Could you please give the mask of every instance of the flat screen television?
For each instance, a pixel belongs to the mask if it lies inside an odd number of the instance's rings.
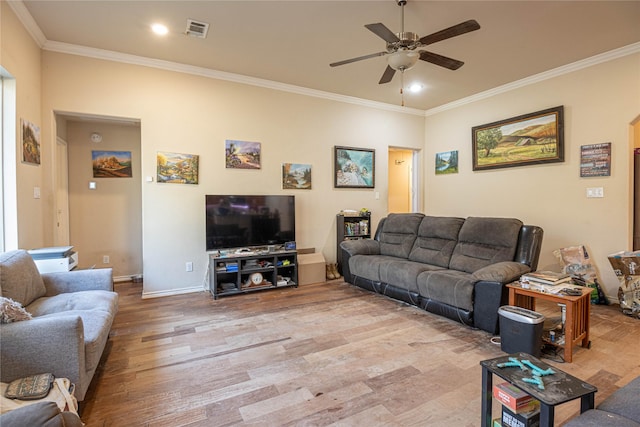
[[[295,241],[295,196],[283,195],[206,195],[206,250],[211,251],[223,249],[280,245],[290,241]]]

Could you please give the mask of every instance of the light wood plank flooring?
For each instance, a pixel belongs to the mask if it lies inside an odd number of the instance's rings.
[[[213,300],[207,292],[141,300],[141,283],[116,284],[121,303],[106,351],[84,403],[82,419],[89,426],[221,426],[234,425],[285,426],[479,426],[480,417],[481,360],[504,355],[489,334],[337,281],[249,294]],[[596,404],[640,373],[640,321],[622,315],[614,306],[592,306],[591,349],[577,348],[572,363],[550,363],[597,386]],[[556,426],[579,413],[578,401],[561,405],[556,411]],[[500,407],[494,406],[496,417]]]

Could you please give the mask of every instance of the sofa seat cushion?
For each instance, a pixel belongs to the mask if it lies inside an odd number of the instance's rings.
[[[109,291],[95,290],[77,292],[60,294],[54,296],[39,298],[27,307],[27,310],[35,317],[58,313],[73,311],[82,311],[86,310],[95,311],[100,311],[112,314],[117,311],[117,294]]]
[[[46,289],[42,278],[31,256],[27,252],[20,250],[0,253],[0,296],[12,299],[25,307],[38,298],[46,295]]]
[[[379,267],[379,272],[380,282],[391,284],[397,287],[418,293],[417,278],[419,274],[425,271],[439,270],[443,267],[403,260],[394,260],[381,263]]]
[[[395,262],[402,259],[393,256],[377,255],[355,255],[349,258],[349,268],[352,275],[357,276],[376,282],[380,282],[380,269],[382,265]]]
[[[521,220],[510,218],[490,218],[468,217],[461,228],[456,246],[452,256],[449,268],[456,270],[472,273],[488,265],[504,261],[512,261],[516,251],[520,231],[522,224]]]
[[[428,299],[437,301],[454,307],[463,309],[472,312],[473,310],[474,285],[476,281],[471,274],[454,270],[436,270],[421,272],[417,279],[417,283],[420,296]]]
[[[626,427],[640,427],[640,423],[613,413],[597,409],[592,409],[583,413],[564,424],[565,427],[601,427],[605,426]]]
[[[638,403],[638,396],[640,396],[640,377],[637,377],[625,386],[615,392],[601,403],[598,407],[599,410],[610,412],[635,421],[635,422],[640,423],[640,406]]]
[[[425,216],[421,222],[418,231],[413,247],[409,255],[409,260],[430,264],[448,269],[450,260],[457,242],[459,232],[465,221],[463,218],[449,217],[441,217]]]
[[[387,255],[407,259],[416,239],[418,228],[425,215],[418,213],[410,214],[389,214],[382,226],[382,230],[379,234],[380,250],[380,255]]]

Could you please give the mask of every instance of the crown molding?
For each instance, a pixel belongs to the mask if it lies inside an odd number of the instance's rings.
[[[22,0],[6,0],[6,2],[14,12],[25,28],[40,48],[45,44],[46,38],[44,34],[41,30],[24,4]]]
[[[597,55],[563,66],[534,75],[464,98],[425,111],[425,117],[437,114],[444,111],[453,109],[517,89],[523,87],[570,73],[596,65],[640,52],[640,42],[638,42]]]
[[[168,61],[111,51],[52,41],[46,41],[42,47],[43,50],[129,64],[159,69],[237,83],[265,88],[302,95],[378,109],[413,115],[425,116],[423,110],[397,106],[313,89],[242,75]]]

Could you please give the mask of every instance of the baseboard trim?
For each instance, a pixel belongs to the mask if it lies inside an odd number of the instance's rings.
[[[147,299],[184,294],[191,293],[203,292],[205,291],[201,285],[196,287],[184,288],[179,289],[175,289],[163,291],[147,292],[142,292],[142,299]]]

